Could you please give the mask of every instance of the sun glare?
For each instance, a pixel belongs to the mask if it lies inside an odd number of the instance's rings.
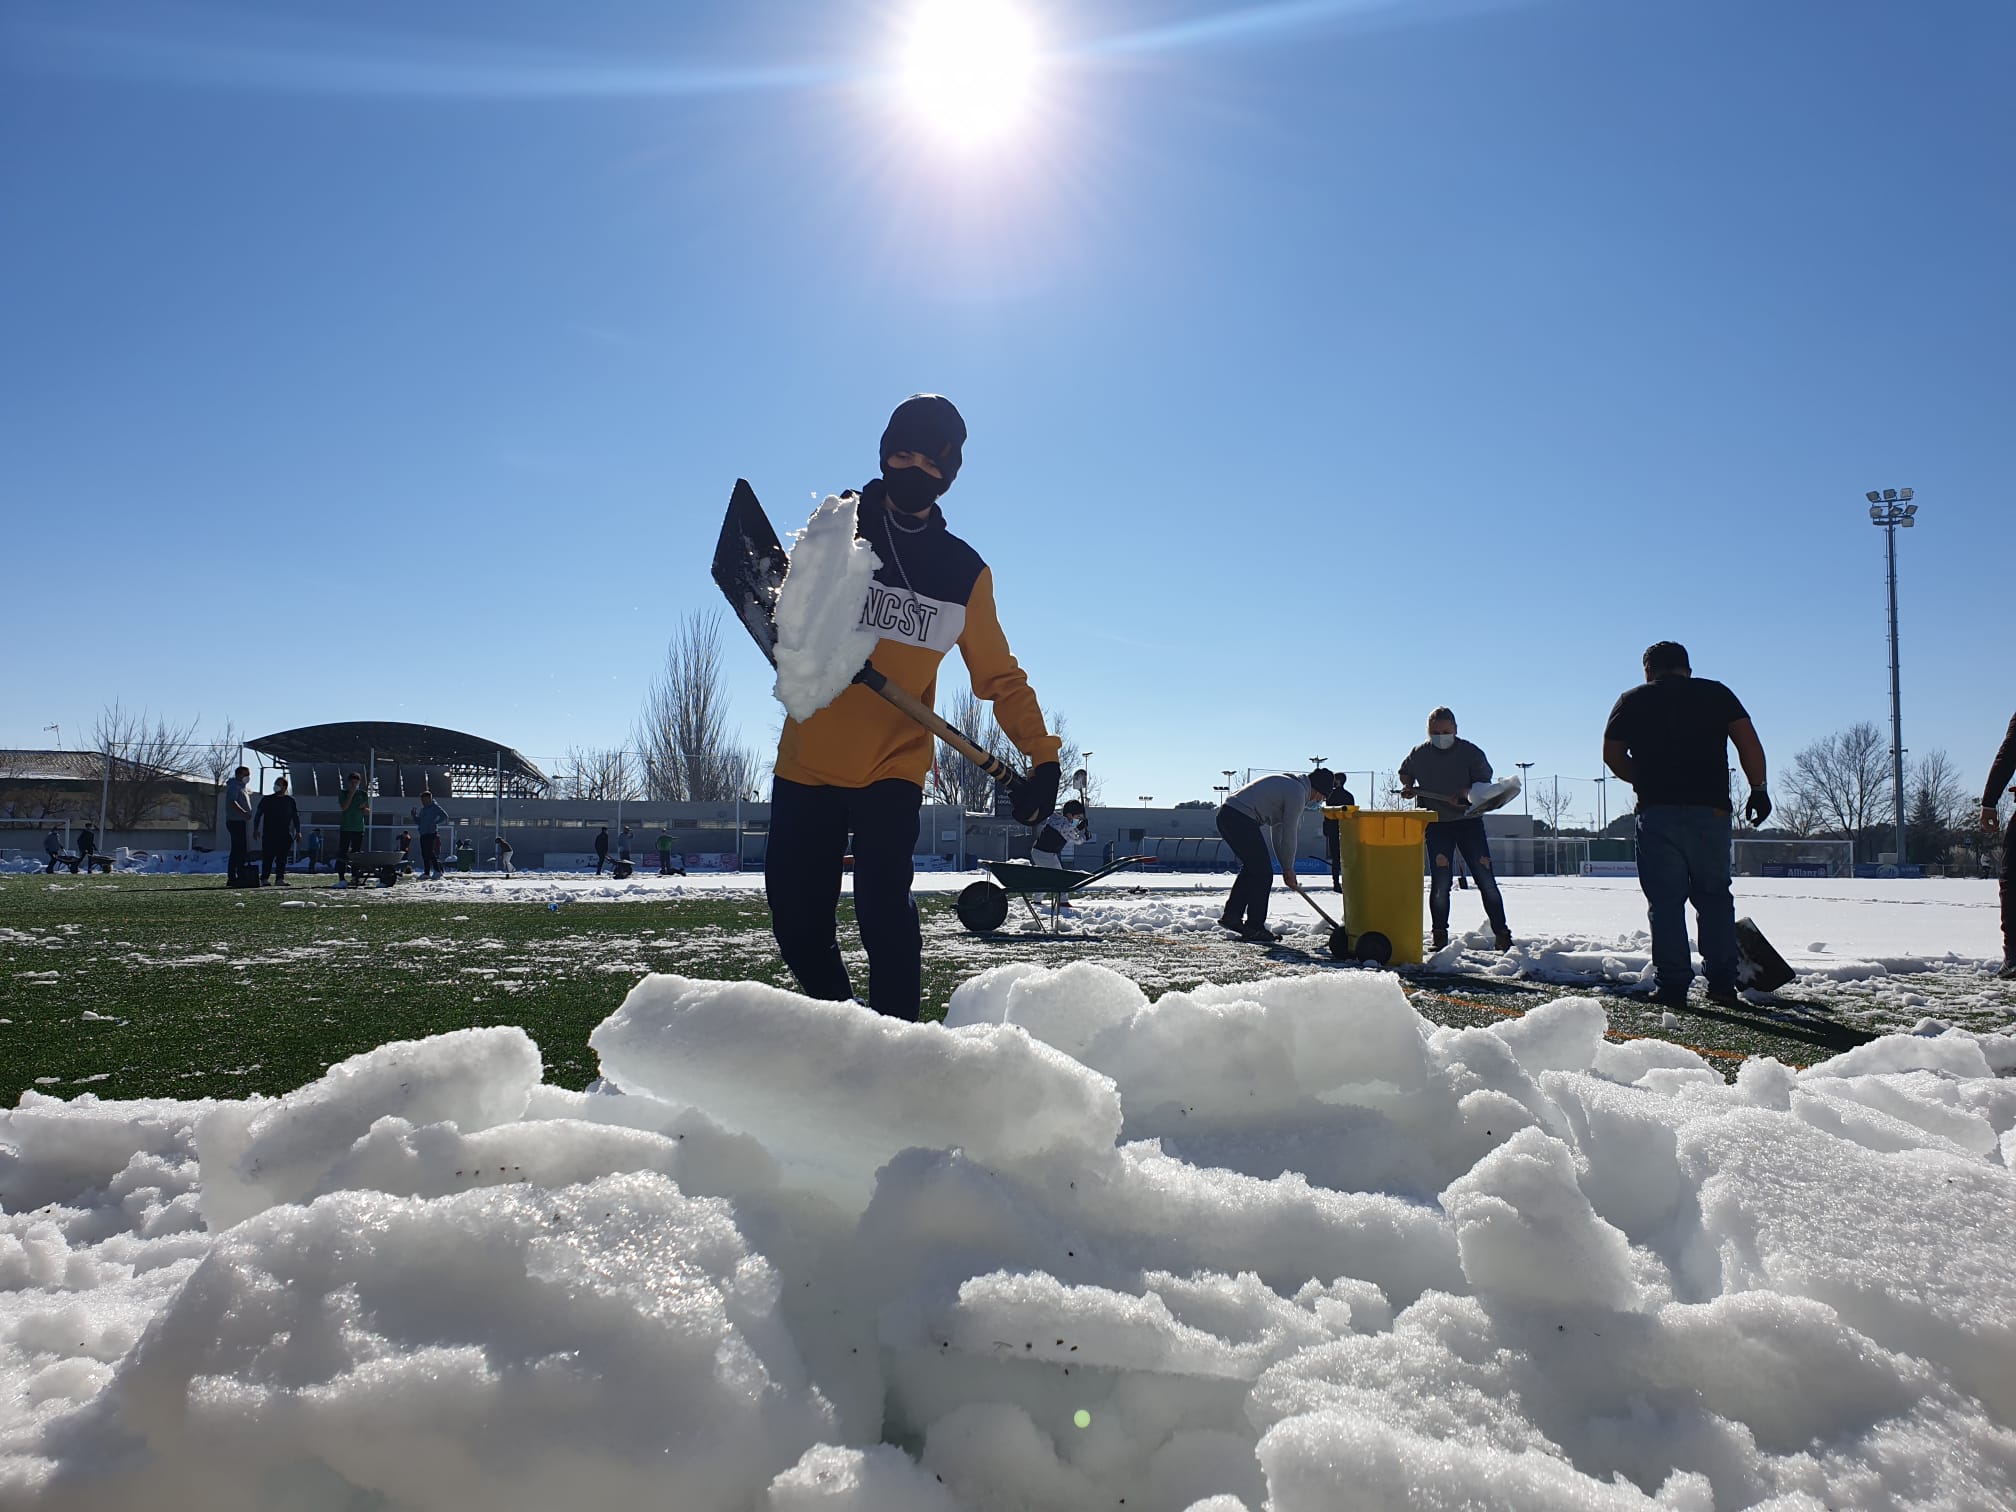
[[[948,137],[969,144],[994,139],[1006,133],[1022,114],[1031,91],[1035,61],[1034,40],[1026,17],[1009,0],[922,0],[914,14],[902,69],[903,85],[914,107]]]

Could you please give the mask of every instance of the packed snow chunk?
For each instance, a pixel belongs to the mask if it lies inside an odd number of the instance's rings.
[[[856,536],[858,496],[829,496],[814,512],[790,552],[787,572],[779,590],[775,613],[776,695],[793,719],[805,721],[844,692],[880,640],[880,630],[864,622],[864,610],[875,571],[881,565],[870,545]]]
[[[1663,1508],[1686,1512],[1712,1512],[1713,1502],[1705,1482],[1689,1476],[1656,1500],[1628,1484],[1594,1479],[1549,1452],[1460,1444],[1395,1429],[1365,1416],[1324,1413],[1293,1418],[1276,1426],[1261,1440],[1258,1453],[1266,1474],[1269,1512],[1410,1512],[1422,1508],[1489,1508],[1496,1512],[1651,1512]]]
[[[639,1173],[551,1191],[517,1186],[429,1201],[350,1193],[265,1212],[223,1236],[91,1409],[59,1426],[42,1452],[58,1461],[47,1498],[52,1507],[372,1506],[534,1512],[565,1506],[661,1506],[673,1486],[682,1510],[741,1512],[833,1425],[778,1314],[776,1273],[747,1249],[721,1202],[687,1198],[660,1176]]]
[[[1628,1311],[1640,1304],[1629,1247],[1624,1234],[1598,1216],[1578,1184],[1573,1158],[1567,1144],[1531,1128],[1520,1131],[1445,1191],[1441,1202],[1455,1225],[1461,1266],[1474,1291],[1492,1301],[1517,1305],[1560,1304]]]
[[[818,1444],[771,1484],[760,1512],[965,1512],[941,1481],[892,1445],[877,1444],[864,1449]]]
[[[1409,1004],[1397,978],[1385,973],[1318,972],[1234,985],[1204,984],[1186,994],[1167,994],[1161,1004],[1173,997],[1208,1006],[1255,1002],[1264,1010],[1266,1027],[1289,1051],[1298,1085],[1309,1093],[1340,1101],[1363,1101],[1360,1090],[1403,1094],[1420,1090],[1429,1081],[1429,1062],[1423,1039],[1426,1024]]]
[[[1492,1031],[1507,1042],[1522,1067],[1535,1076],[1544,1071],[1587,1071],[1594,1062],[1607,1029],[1607,1016],[1599,1002],[1589,997],[1571,997],[1544,1004],[1513,1020],[1490,1026]]]
[[[760,1140],[785,1168],[785,1180],[814,1187],[858,1210],[867,1202],[876,1169],[906,1147],[960,1148],[985,1165],[1038,1168],[1058,1156],[1083,1162],[1109,1159],[1122,1122],[1119,1098],[1111,1082],[1013,1026],[947,1029],[879,1016],[854,1005],[814,1000],[760,984],[715,982],[654,974],[636,984],[618,1011],[590,1034],[605,1077],[617,1086],[690,1105]]]
[[[966,1281],[953,1305],[928,1320],[930,1335],[974,1356],[987,1357],[997,1340],[1024,1340],[1023,1358],[1077,1367],[1238,1380],[1254,1380],[1267,1366],[1304,1346],[1327,1341],[1333,1333],[1316,1315],[1267,1289],[1255,1275],[1182,1277],[1150,1272],[1140,1296],[1089,1286],[1070,1286],[1047,1274],[1019,1275],[998,1272]]]
[[[679,1144],[681,1160],[674,1179],[688,1195],[737,1196],[774,1189],[780,1183],[777,1164],[760,1142],[746,1134],[731,1132],[697,1109],[681,1107],[650,1096],[574,1092],[546,1084],[533,1089],[524,1117],[527,1122],[564,1119],[661,1134]]]
[[[403,1196],[440,1197],[479,1187],[521,1184],[555,1189],[609,1174],[649,1171],[664,1175],[695,1196],[684,1175],[683,1145],[658,1133],[561,1120],[503,1125],[465,1135],[448,1123],[417,1126],[390,1116],[379,1120],[323,1177],[314,1196],[359,1189]]]
[[[1688,1047],[1653,1038],[1638,1038],[1619,1043],[1604,1043],[1598,1049],[1590,1068],[1595,1075],[1625,1085],[1647,1084],[1647,1077],[1659,1071],[1706,1072],[1706,1079],[1719,1083],[1724,1079],[1703,1057]]]
[[[974,1024],[1016,1024],[1037,1038],[1082,1061],[1088,1046],[1105,1030],[1123,1023],[1149,1003],[1145,993],[1130,978],[1092,962],[1078,962],[1052,970],[1018,962],[989,970],[961,985],[953,992],[944,1023],[949,1029]]]
[[[1809,1067],[1800,1073],[1801,1080],[1927,1070],[1967,1079],[1993,1075],[1977,1037],[1960,1032],[1951,1032],[1930,1037],[1896,1033],[1858,1046],[1842,1054]]]
[[[519,1119],[544,1072],[539,1051],[522,1029],[501,1026],[456,1031],[422,1040],[392,1042],[334,1065],[322,1078],[280,1098],[218,1104],[196,1127],[196,1144],[203,1171],[203,1212],[212,1229],[223,1229],[274,1204],[303,1201],[354,1142],[382,1117],[395,1116],[413,1124],[449,1123],[466,1133]]]
[[[89,1093],[68,1101],[28,1090],[14,1109],[0,1109],[0,1211],[28,1211],[54,1202],[81,1206],[89,1194],[108,1185],[138,1155],[156,1156],[175,1162],[194,1159],[194,1130],[198,1120],[215,1106],[212,1102],[166,1100],[103,1101]]]
[[[1690,1124],[1678,1134],[1682,1173],[1698,1186],[1702,1229],[1718,1247],[1727,1290],[1763,1288],[1824,1301],[1849,1323],[1890,1349],[1936,1362],[1948,1378],[1983,1400],[2005,1424],[2016,1424],[2016,1281],[2007,1260],[2016,1250],[2016,1174],[1998,1164],[1929,1150],[1873,1151],[1780,1114],[1747,1109]]]

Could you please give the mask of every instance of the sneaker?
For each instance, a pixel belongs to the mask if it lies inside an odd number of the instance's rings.
[[[1998,975],[1998,979],[2005,980],[2016,980],[2016,956],[2006,960]]]
[[[1243,933],[1243,921],[1229,914],[1222,914],[1218,921],[1219,926],[1234,933]]]
[[[1708,1001],[1715,1006],[1727,1009],[1741,1009],[1748,1006],[1735,987],[1710,987],[1706,994]]]
[[[1513,945],[1513,937],[1508,929],[1498,929],[1494,931],[1494,947],[1501,953],[1509,951]]]
[[[1276,943],[1282,936],[1262,925],[1256,925],[1240,931],[1241,938],[1250,943]]]

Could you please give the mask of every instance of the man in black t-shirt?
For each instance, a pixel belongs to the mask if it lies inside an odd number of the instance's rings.
[[[1751,789],[1743,811],[1751,826],[1761,826],[1770,815],[1765,753],[1747,712],[1732,690],[1714,680],[1693,678],[1686,648],[1674,642],[1658,642],[1643,653],[1645,682],[1619,697],[1604,728],[1604,764],[1637,791],[1636,845],[1639,879],[1647,901],[1657,986],[1654,1000],[1666,1008],[1683,1006],[1693,975],[1684,908],[1693,902],[1710,1001],[1736,1007],[1739,956],[1731,881],[1731,801],[1726,746],[1733,741]]]

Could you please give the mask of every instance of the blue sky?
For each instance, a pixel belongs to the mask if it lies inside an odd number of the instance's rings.
[[[1888,720],[1881,536],[1865,521],[1864,489],[1912,484],[1924,511],[1902,546],[1906,744],[1944,748],[1978,781],[2016,698],[2005,645],[2012,378],[2016,13],[2002,5],[1874,0],[1227,3],[1026,3],[1046,53],[1036,110],[993,144],[958,144],[889,75],[907,6],[849,0],[191,6],[15,0],[0,17],[0,484],[15,614],[0,674],[0,744],[74,743],[109,699],[261,731],[344,717],[426,720],[499,738],[538,758],[623,739],[677,617],[715,602],[706,563],[732,480],[747,475],[779,521],[869,474],[887,409],[914,389],[951,394],[973,431],[948,516],[995,566],[1004,623],[1042,698],[1068,716],[1112,799],[1205,797],[1219,770],[1303,759],[1390,769],[1443,701],[1503,768],[1593,775],[1603,717],[1649,640],[1676,637],[1747,700],[1779,770],[1799,745],[1857,719]],[[753,745],[776,724],[754,648],[730,642],[736,714]]]

